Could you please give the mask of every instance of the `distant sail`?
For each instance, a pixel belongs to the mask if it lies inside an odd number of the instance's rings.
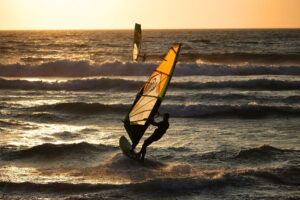
[[[140,24],[136,23],[135,24],[134,36],[133,47],[133,61],[136,62],[138,58],[140,52],[142,39],[141,26]]]
[[[166,55],[162,62],[150,76],[145,84],[141,87],[131,108],[129,112],[126,116],[124,122],[124,126],[134,146],[137,145],[149,125],[149,119],[153,117],[158,110],[161,103],[166,93],[169,83],[170,83],[180,50],[181,44],[172,47]]]

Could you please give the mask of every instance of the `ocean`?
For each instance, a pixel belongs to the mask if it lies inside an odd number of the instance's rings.
[[[146,62],[132,62],[133,30],[87,30],[53,31],[0,31],[0,199],[229,199],[300,199],[300,29],[229,30],[143,30],[142,55],[146,53]],[[119,138],[123,135],[128,137],[122,122],[129,110],[139,89],[162,60],[170,48],[177,43],[182,43],[181,50],[171,83],[159,110],[161,114],[168,112],[170,116],[170,128],[162,138],[148,147],[144,164],[127,158],[119,149]],[[136,149],[141,149],[142,142],[153,133],[156,127],[150,126]],[[160,115],[155,121],[163,120]]]

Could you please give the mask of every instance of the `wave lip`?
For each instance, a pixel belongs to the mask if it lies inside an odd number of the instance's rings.
[[[77,61],[61,60],[59,61],[49,62],[34,66],[18,64],[12,64],[8,65],[0,64],[0,76],[7,77],[80,77],[103,76],[148,76],[154,70],[158,63],[133,63],[127,62],[123,63],[118,61],[114,62],[109,62],[97,65],[98,64],[93,65],[86,61]],[[300,75],[300,66],[296,66],[292,65],[288,66],[260,66],[245,64],[235,66],[215,64],[195,64],[178,63],[173,76],[184,76],[205,75],[214,76],[237,75]]]

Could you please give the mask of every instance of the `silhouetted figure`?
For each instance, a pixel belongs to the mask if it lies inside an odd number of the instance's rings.
[[[142,61],[145,62],[146,60],[146,53],[144,53],[144,55],[142,57]]]
[[[166,132],[169,127],[169,121],[168,123],[169,115],[168,113],[165,113],[163,119],[163,121],[156,123],[153,118],[150,122],[150,124],[151,124],[158,127],[159,128],[156,128],[154,132],[150,137],[145,140],[142,147],[140,152],[138,153],[138,157],[142,157],[140,158],[143,162],[146,152],[146,148],[155,141],[159,140]]]

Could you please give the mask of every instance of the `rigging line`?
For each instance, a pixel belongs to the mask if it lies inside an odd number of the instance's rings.
[[[140,94],[136,94],[140,96],[150,97],[158,99],[159,97],[158,96],[146,95]]]
[[[174,49],[173,47],[171,48],[174,52],[176,56],[177,54],[177,53]]]
[[[149,84],[153,77],[157,76],[158,74],[152,77],[152,78],[147,80],[143,86],[141,88],[145,87],[148,83]],[[155,71],[163,74],[167,76],[171,76],[169,74],[162,72],[158,70],[153,70]],[[163,79],[162,79],[159,84],[161,84],[162,80],[165,80]],[[138,95],[143,96],[143,95],[138,94]],[[146,96],[146,95],[145,94],[145,96]]]
[[[168,76],[166,77],[164,77],[160,82],[160,83],[166,80]]]
[[[140,114],[144,112],[149,112],[150,111],[151,114],[151,112],[153,110],[151,110],[146,110],[142,111],[131,116],[129,117],[133,117]],[[132,120],[132,122],[133,122],[133,121]],[[150,114],[149,114],[149,115],[150,115]]]
[[[167,76],[168,76],[170,75],[166,73],[158,70],[153,70],[155,71],[163,74]]]

